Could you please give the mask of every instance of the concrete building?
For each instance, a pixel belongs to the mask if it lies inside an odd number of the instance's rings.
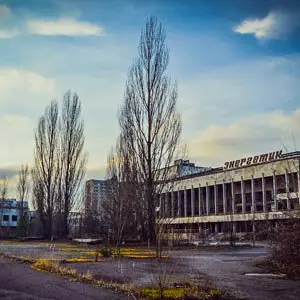
[[[17,199],[7,199],[5,200],[0,200],[0,226],[3,227],[16,227],[18,223],[20,215],[20,207],[21,202],[16,200]],[[28,202],[24,200],[23,205],[25,214],[26,213],[28,213]]]
[[[167,169],[161,169],[158,173],[158,177],[163,176],[163,178],[167,178],[166,177],[174,179],[184,176],[203,172],[208,171],[212,169],[211,167],[204,167],[196,166],[195,163],[191,163],[189,160],[177,159],[179,160],[175,160],[174,165],[168,167],[167,171],[164,171]]]
[[[164,187],[163,193],[160,195],[159,220],[173,230],[186,232],[191,231],[195,232],[208,231],[212,233],[225,232],[228,226],[232,226],[234,232],[251,232],[256,224],[267,222],[275,226],[278,221],[293,215],[295,208],[299,205],[300,181],[299,177],[300,165],[300,151],[282,154],[282,150],[250,157],[246,157],[224,163],[223,167],[213,168],[195,173],[178,177],[172,182]]]
[[[14,232],[17,226],[20,216],[20,206],[21,202],[16,200],[17,199],[7,199],[5,200],[0,200],[0,237],[7,237]],[[28,201],[24,201],[23,204],[24,209],[24,213],[29,213]]]
[[[110,191],[110,187],[109,180],[98,180],[92,179],[85,182],[85,211],[88,212],[96,213],[97,215],[101,216],[102,211],[101,210],[101,206],[103,202],[109,195]]]

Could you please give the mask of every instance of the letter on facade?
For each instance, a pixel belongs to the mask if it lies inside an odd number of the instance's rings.
[[[276,159],[280,158],[282,154],[282,150],[278,151],[277,151],[275,156],[275,160]]]
[[[240,166],[240,160],[236,160],[235,162],[235,166],[236,168]]]
[[[274,160],[275,156],[275,152],[271,152],[273,153],[269,153],[268,160]]]
[[[234,161],[231,161],[229,165],[229,168],[234,168]]]
[[[230,162],[226,162],[224,165],[223,169],[225,170],[228,169],[229,163]]]
[[[253,161],[254,164],[258,162],[259,160],[259,156],[254,156]]]
[[[247,160],[246,164],[249,165],[252,163],[252,157],[248,157]]]
[[[268,159],[268,154],[261,154],[259,158],[259,162],[266,162]]]
[[[242,158],[240,164],[241,167],[246,161],[246,158]]]

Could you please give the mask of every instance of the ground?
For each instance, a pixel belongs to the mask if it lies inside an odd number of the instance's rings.
[[[71,282],[52,274],[38,272],[32,269],[28,266],[14,263],[5,259],[0,259],[0,299],[23,299],[30,300],[41,299],[46,299],[69,300],[67,299],[90,300],[95,299],[99,300],[103,299],[104,300],[108,299],[115,300],[127,299],[126,295],[120,295],[106,289],[82,283]]]
[[[163,260],[163,263],[159,263],[152,259],[140,259],[125,258],[121,259],[109,258],[101,258],[101,262],[96,263],[92,262],[66,263],[65,265],[77,269],[81,272],[85,273],[88,271],[92,273],[95,278],[122,283],[127,283],[141,286],[154,285],[159,275],[167,273],[169,278],[172,283],[187,282],[210,282],[220,288],[242,299],[273,300],[296,300],[300,299],[300,282],[291,280],[274,278],[249,276],[245,275],[247,273],[263,273],[262,269],[253,266],[253,262],[267,256],[266,247],[243,247],[233,249],[226,248],[222,249],[212,249],[209,251],[203,251],[203,249],[190,249],[173,251],[168,254],[169,258]],[[53,247],[47,244],[34,243],[30,244],[8,243],[0,243],[0,251],[17,256],[36,257],[45,257],[55,259],[62,259],[85,255],[86,251],[72,247],[57,245]],[[29,268],[29,267],[14,265],[14,268]],[[17,280],[11,275],[11,281],[17,284]],[[30,270],[31,274],[36,274],[34,270]],[[28,284],[34,279],[28,278]],[[20,269],[20,274],[26,270]],[[47,273],[42,276],[50,276]],[[88,288],[84,284],[86,292]],[[92,257],[89,252],[88,257]],[[132,250],[138,252],[140,250]]]
[[[253,266],[254,260],[265,258],[266,254],[266,249],[263,247],[256,247],[254,248],[239,249],[231,250],[227,250],[219,252],[203,252],[196,255],[184,252],[178,253],[178,258],[182,260],[185,264],[198,271],[200,271],[207,275],[219,288],[227,290],[238,297],[246,299],[269,300],[295,300],[300,299],[300,282],[291,280],[274,278],[246,276],[245,273],[262,273],[262,269]]]

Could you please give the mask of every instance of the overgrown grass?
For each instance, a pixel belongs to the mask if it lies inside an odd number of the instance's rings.
[[[162,291],[162,293],[164,298],[181,299],[184,297],[185,293],[185,288],[169,288]],[[157,288],[143,288],[142,290],[141,288],[141,292],[146,298],[153,299],[160,299],[161,297],[161,291]]]
[[[70,268],[62,267],[59,261],[57,261],[46,259],[37,259],[36,262],[32,264],[32,268],[38,271],[44,271],[61,275],[62,276],[70,277],[71,278],[79,281],[93,283],[94,279],[91,273],[80,273],[78,270]]]
[[[63,263],[80,263],[95,262],[95,259],[94,258],[80,257],[76,257],[74,258],[64,259],[60,261]],[[98,258],[97,262],[102,262],[105,260],[99,260]]]
[[[187,284],[182,287],[177,287],[167,288],[163,290],[156,288],[143,288],[140,290],[142,299],[153,300],[171,300],[175,299],[180,300],[231,300],[235,298],[226,293],[225,293],[218,289],[211,287],[204,287],[196,285]]]
[[[74,281],[89,283],[116,291],[126,293],[130,293],[133,288],[129,285],[115,283],[111,282],[107,282],[103,280],[95,280],[90,272],[85,273],[81,273],[77,270],[72,268],[63,267],[59,262],[47,259],[40,259],[32,264],[32,268],[38,271],[43,272],[48,272],[55,273],[61,276],[70,278],[76,280]]]

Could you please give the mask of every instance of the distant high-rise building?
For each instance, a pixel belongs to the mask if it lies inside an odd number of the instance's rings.
[[[103,202],[104,201],[109,197],[110,189],[110,181],[108,180],[98,180],[92,179],[85,182],[85,211],[87,212],[91,212],[100,216],[101,216],[102,211],[101,206]]]

